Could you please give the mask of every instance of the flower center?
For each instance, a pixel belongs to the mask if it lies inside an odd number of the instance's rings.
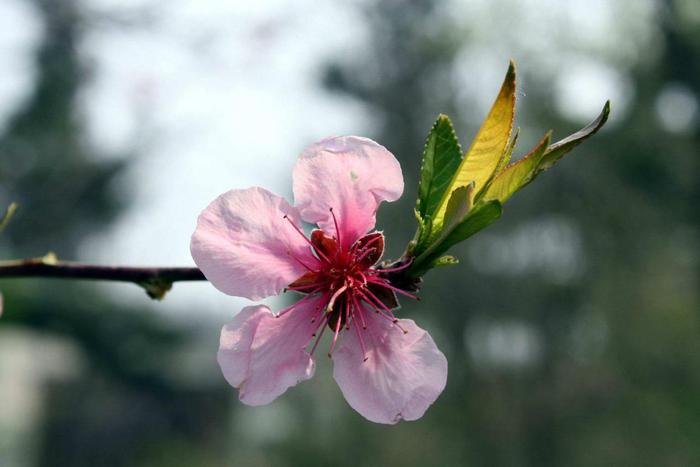
[[[318,323],[313,335],[317,337],[311,351],[312,355],[327,328],[333,332],[333,339],[329,352],[331,356],[343,328],[349,332],[352,327],[357,334],[366,361],[368,357],[365,346],[363,334],[368,331],[367,314],[374,313],[382,319],[388,320],[401,331],[406,332],[400,325],[392,310],[398,307],[397,293],[419,300],[417,296],[393,285],[388,278],[389,274],[407,268],[410,263],[394,268],[376,267],[384,252],[384,235],[379,232],[372,232],[360,238],[348,248],[343,248],[340,239],[340,231],[336,217],[331,209],[336,232],[336,236],[330,236],[318,228],[312,232],[309,240],[302,230],[285,217],[294,228],[310,245],[320,265],[313,268],[294,258],[307,269],[306,273],[290,284],[285,290],[298,292],[305,295],[301,300],[280,312],[277,316],[290,312],[303,304],[314,306],[313,322]]]

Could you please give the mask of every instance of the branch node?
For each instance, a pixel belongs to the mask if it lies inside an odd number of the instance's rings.
[[[171,289],[173,284],[172,281],[168,280],[158,277],[154,277],[138,283],[138,285],[142,287],[150,298],[156,300],[162,300],[165,296],[167,292]]]

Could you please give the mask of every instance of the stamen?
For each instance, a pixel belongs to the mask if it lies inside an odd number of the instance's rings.
[[[347,284],[345,284],[335,292],[329,301],[327,306],[326,307],[326,312],[329,313],[331,312],[337,298],[346,290],[347,290]]]
[[[324,332],[327,327],[328,317],[326,314],[324,319],[320,325],[321,331],[318,335],[314,344],[310,352],[310,355],[313,355],[322,337]],[[316,329],[317,332],[319,328]]]
[[[316,247],[307,237],[302,230],[298,227],[289,219],[287,215],[284,215],[283,218],[288,221],[291,226],[297,231],[312,248],[315,253],[321,257],[326,263],[330,264],[330,260],[318,249]]]
[[[319,313],[323,306],[322,304],[324,303],[327,295],[327,293],[322,293],[324,294],[320,295],[314,310],[315,313]],[[313,316],[311,320],[311,323],[315,323],[318,317],[319,316]],[[324,312],[319,315],[322,317],[327,316]]]
[[[339,316],[338,320],[334,334],[333,341],[332,341],[330,349],[328,353],[328,357],[331,358],[332,354],[333,351],[337,342],[342,321]]]
[[[323,307],[322,303],[326,302],[329,294],[328,292],[323,292],[319,297],[317,303],[317,304],[314,309],[314,310],[317,314]],[[315,323],[317,317],[315,316],[313,317],[312,318],[311,323]],[[325,313],[321,313],[321,316],[329,316]]]
[[[286,293],[286,291],[299,291],[303,292],[310,288],[317,288],[320,290],[326,283],[322,281],[320,282],[311,283],[309,284],[290,287],[289,286],[284,289]],[[312,293],[314,292],[310,292],[308,293]]]
[[[363,362],[366,362],[368,359],[365,345],[364,340],[362,336],[362,331],[361,333],[359,325],[356,320],[355,322],[354,320],[354,327],[357,334],[360,345],[363,355]]]
[[[413,261],[413,258],[410,258],[408,262],[405,264],[401,266],[393,268],[382,269],[380,268],[373,270],[381,273],[390,272],[395,272],[403,270],[409,268]]]
[[[364,274],[366,273],[360,272],[358,270],[357,274],[362,278],[362,285],[365,286],[367,285],[367,276]]]
[[[290,306],[282,310],[275,315],[275,318],[278,318],[291,311],[310,299],[314,297],[314,293],[321,289],[316,289]]]
[[[373,293],[368,289],[364,289],[362,293],[365,293],[378,305],[385,311],[393,318],[395,319],[395,317],[393,313],[389,307],[385,304]]]
[[[289,256],[305,268],[310,272],[314,272],[311,268],[294,255],[290,252],[292,251],[287,250],[287,255]]]
[[[377,242],[383,238],[380,234],[379,236],[376,236],[373,238],[362,247],[358,252],[361,251],[364,253],[368,253],[366,251],[372,244]],[[363,256],[357,259],[357,261],[358,261],[364,258],[364,254]],[[376,250],[376,248],[372,248],[368,251]]]
[[[329,208],[331,215],[333,219],[336,232],[338,247],[339,245],[339,249],[342,249],[341,235],[337,220],[332,207],[330,208]]]
[[[409,332],[398,324],[398,319],[390,311],[388,316],[382,309],[378,307],[366,296],[363,297],[367,304],[374,307],[376,314],[387,320],[392,322],[392,324],[402,331],[405,335]]]
[[[355,261],[359,262],[361,261],[374,251],[376,250],[375,248],[371,248],[367,250],[366,251],[364,247],[361,251],[363,251],[363,253],[358,257],[357,257]]]
[[[361,297],[363,301],[369,305],[376,313],[376,314],[380,314],[384,317],[392,321],[396,320],[396,318],[390,310],[385,311],[384,309],[386,308],[380,301],[379,306],[372,298],[360,291],[357,292]]]
[[[368,276],[367,278],[368,282],[387,288],[396,292],[397,293],[407,296],[421,302],[421,298],[416,295],[412,294],[394,286],[390,285],[385,279],[379,278],[375,276]]]
[[[367,327],[366,323],[364,319],[364,315],[360,306],[360,304],[357,299],[356,295],[352,294],[352,299],[355,311],[354,310],[353,316],[356,312],[357,313],[360,319],[361,324],[363,329],[367,329]]]

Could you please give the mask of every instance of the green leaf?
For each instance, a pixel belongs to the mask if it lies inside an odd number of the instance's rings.
[[[434,254],[441,254],[454,245],[468,238],[477,232],[483,229],[499,218],[502,212],[502,204],[496,200],[492,200],[482,204],[476,208],[454,229],[450,235],[446,237]]]
[[[437,241],[431,244],[430,248],[416,258],[413,264],[406,273],[410,276],[418,277],[434,266],[433,265],[450,247],[468,238],[489,225],[500,217],[502,210],[501,203],[496,200],[492,200],[474,207],[464,219],[447,235],[443,236]]]
[[[515,64],[511,61],[500,91],[490,111],[451,181],[448,189],[443,196],[433,218],[434,226],[439,228],[442,224],[450,193],[456,189],[474,182],[475,186],[475,192],[478,193],[491,179],[503,156],[510,139],[513,125],[515,106]]]
[[[438,117],[429,134],[424,150],[419,186],[419,194],[417,205],[421,218],[434,213],[447,188],[449,183],[462,159],[462,151],[451,122],[446,115],[441,114]]]
[[[460,187],[453,191],[448,202],[443,223],[439,228],[434,230],[430,227],[425,231],[429,233],[419,244],[419,249],[415,252],[418,254],[430,254],[439,243],[456,228],[469,212],[473,205],[474,182],[464,187]]]
[[[418,228],[413,240],[409,244],[407,251],[413,255],[417,255],[424,251],[426,242],[427,242],[432,228],[432,222],[431,217],[429,214],[422,218],[417,208],[413,210],[418,223]]]
[[[509,165],[497,176],[493,180],[483,198],[486,200],[497,200],[501,203],[505,203],[514,193],[525,185],[534,177],[539,166],[546,152],[551,136],[551,132],[548,132],[533,150],[528,154],[519,160]]]
[[[606,122],[608,118],[610,110],[610,101],[607,100],[599,116],[585,127],[573,134],[551,145],[545,153],[541,163],[538,167],[535,175],[551,167],[566,154],[586,139],[596,133]]]

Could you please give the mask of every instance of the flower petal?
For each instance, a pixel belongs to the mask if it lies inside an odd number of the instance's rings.
[[[399,320],[400,327],[409,332],[405,334],[396,326],[373,313],[367,313],[368,332],[363,333],[367,351],[367,361],[363,361],[363,354],[357,333],[350,331],[345,332],[341,346],[333,355],[334,376],[349,405],[370,421],[379,423],[394,424],[401,420],[415,420],[421,417],[444,389],[447,376],[447,360],[426,331],[420,328],[411,320]]]
[[[387,149],[370,139],[353,136],[344,136],[325,139],[306,148],[296,163],[293,174],[293,188],[296,206],[300,210],[302,218],[308,222],[315,223],[327,232],[335,232],[333,220],[329,211],[332,207],[340,226],[342,246],[346,248],[375,226],[375,217],[378,206],[383,201],[395,201],[402,195],[404,185],[401,169],[397,160]]]
[[[298,211],[282,198],[258,187],[241,190],[231,190],[215,199],[199,216],[196,230],[192,236],[190,248],[193,259],[208,280],[222,292],[255,300],[274,295],[307,271],[301,262],[312,268],[319,262],[312,254],[308,243],[290,224],[300,225],[301,221]],[[285,214],[290,220],[284,219]]]
[[[315,312],[312,305],[304,304],[290,312],[278,317],[274,316],[268,307],[262,305],[246,307],[222,328],[217,359],[226,380],[234,387],[239,388],[239,398],[243,403],[254,406],[268,404],[285,392],[288,388],[312,377],[315,370],[314,361],[306,350],[316,326],[310,319]]]

